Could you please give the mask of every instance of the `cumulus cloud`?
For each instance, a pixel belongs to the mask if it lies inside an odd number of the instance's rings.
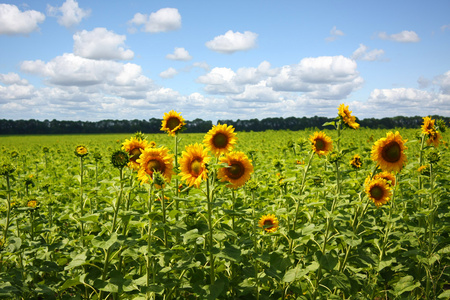
[[[171,67],[166,70],[160,73],[159,76],[162,78],[172,78],[178,74],[178,71],[175,69]]]
[[[441,91],[445,94],[450,95],[450,71],[447,71],[447,72],[441,75],[437,76],[435,80],[434,79],[434,83],[438,85]]]
[[[190,56],[188,51],[184,48],[175,47],[174,52],[175,53],[166,55],[166,59],[167,58],[171,60],[186,61],[193,59],[192,58],[192,56]]]
[[[13,35],[28,34],[39,29],[38,24],[44,22],[46,16],[40,12],[34,10],[20,11],[17,6],[8,4],[0,4],[0,34]]]
[[[378,37],[385,40],[389,40],[397,42],[408,43],[420,42],[420,39],[416,32],[412,31],[401,31],[403,32],[388,35],[386,32],[382,32],[378,34]]]
[[[380,60],[381,58],[384,54],[384,50],[380,49],[374,49],[369,51],[369,48],[363,44],[360,44],[358,49],[353,52],[352,57],[352,58],[356,60],[373,61]]]
[[[245,51],[256,47],[256,43],[258,35],[255,33],[248,31],[243,32],[245,33],[235,32],[229,29],[224,35],[216,36],[213,40],[206,42],[205,46],[216,52],[229,54],[238,51]]]
[[[344,33],[340,30],[335,27],[337,26],[334,26],[330,31],[330,36],[325,39],[326,41],[331,42],[335,40],[340,36],[344,36]]]
[[[53,17],[57,17],[57,22],[61,25],[67,28],[74,26],[80,23],[82,20],[90,15],[91,11],[90,9],[84,9],[80,8],[77,1],[73,0],[67,0],[59,7],[54,7],[48,4],[47,7],[47,14]]]
[[[26,79],[22,79],[17,73],[9,73],[5,74],[0,74],[0,103],[6,103],[11,100],[28,99],[32,97],[34,92],[34,88]]]
[[[113,60],[131,60],[134,56],[134,52],[123,47],[126,39],[126,35],[120,35],[116,34],[112,31],[109,31],[105,28],[96,28],[91,31],[84,30],[73,35],[74,42],[73,51],[74,49],[74,54],[85,58]]]
[[[176,8],[163,8],[155,12],[151,13],[150,15],[138,13],[135,14],[132,20],[128,21],[130,25],[143,26],[142,30],[145,32],[155,33],[171,31],[181,28],[181,16]]]

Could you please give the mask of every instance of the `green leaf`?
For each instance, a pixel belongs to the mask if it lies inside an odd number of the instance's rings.
[[[71,287],[75,286],[79,284],[84,284],[80,281],[80,277],[78,276],[74,278],[69,278],[69,279],[65,281],[61,288],[61,290],[64,290]]]
[[[186,244],[193,240],[197,240],[196,239],[201,236],[198,233],[198,229],[193,229],[191,230],[186,232],[183,236],[183,242]]]
[[[338,259],[337,255],[334,251],[330,251],[330,253],[322,254],[322,252],[318,251],[315,254],[316,257],[321,267],[329,271],[333,269],[337,264],[338,263]]]
[[[110,248],[118,239],[117,237],[117,233],[114,232],[110,237],[97,236],[93,239],[92,240],[92,245],[95,247],[105,249],[105,250]]]
[[[335,122],[333,121],[329,122],[327,122],[322,125],[323,127],[326,126],[335,126]]]
[[[239,262],[241,259],[241,251],[238,247],[227,242],[224,242],[224,246],[223,250],[219,252],[217,256],[222,258],[236,262]]]
[[[85,222],[89,222],[98,223],[99,214],[93,214],[91,215],[84,216],[80,218],[79,217],[79,221]]]
[[[414,279],[412,275],[408,275],[403,277],[394,285],[394,296],[398,296],[406,292],[409,292],[420,286],[419,282],[414,283]]]
[[[438,296],[439,299],[449,299],[450,297],[450,290],[447,290],[445,291]]]
[[[20,249],[22,244],[22,239],[18,237],[10,237],[8,240],[9,244],[8,242],[7,250],[12,253]]]
[[[301,269],[299,264],[296,267],[287,271],[283,277],[282,281],[287,283],[292,282],[295,280],[301,279],[302,277],[308,273],[308,270],[306,269]]]
[[[73,260],[65,267],[65,270],[69,270],[75,267],[81,266],[81,265],[85,264],[87,258],[86,251],[84,252],[79,254],[75,256]]]

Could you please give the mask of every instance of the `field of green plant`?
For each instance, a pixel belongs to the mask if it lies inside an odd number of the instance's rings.
[[[178,132],[172,136],[164,133],[143,136],[139,133],[99,135],[35,136],[0,136],[1,177],[0,183],[0,298],[5,299],[448,299],[450,295],[450,196],[448,134],[441,125],[438,139],[428,143],[429,136],[420,129],[372,130],[361,128],[356,130],[338,121],[322,128],[301,131],[224,132],[225,142],[236,141],[221,149],[219,141],[212,149],[206,145],[207,135]],[[130,148],[130,141],[152,144],[148,150]],[[390,167],[389,176],[381,180],[382,167]],[[390,139],[388,133],[398,131],[401,136]],[[381,160],[374,161],[372,152],[378,153]]]

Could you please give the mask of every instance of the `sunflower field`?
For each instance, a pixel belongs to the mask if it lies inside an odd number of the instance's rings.
[[[450,299],[450,167],[446,123],[424,116],[422,126],[416,129],[380,130],[361,128],[347,106],[340,105],[335,120],[320,128],[298,131],[235,132],[232,126],[217,124],[204,134],[184,134],[185,121],[179,112],[165,113],[161,126],[163,133],[148,135],[140,132],[124,134],[49,136],[0,136],[0,299]]]

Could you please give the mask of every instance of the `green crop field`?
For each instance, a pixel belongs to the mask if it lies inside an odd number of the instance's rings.
[[[0,298],[9,299],[448,299],[450,295],[450,198],[448,132],[441,123],[437,137],[435,123],[427,134],[423,128],[386,130],[353,129],[339,119],[333,124],[305,131],[234,132],[231,126],[214,126],[208,134],[165,133],[148,135],[137,133],[94,135],[0,136],[1,177],[0,182]]]

